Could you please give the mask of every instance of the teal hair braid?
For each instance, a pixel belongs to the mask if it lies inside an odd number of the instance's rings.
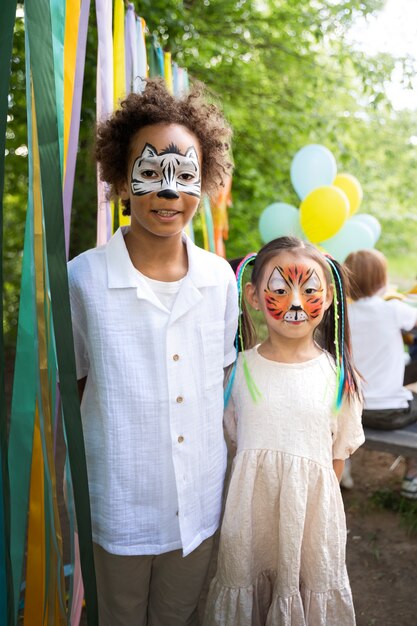
[[[338,269],[331,259],[326,255],[326,259],[331,269],[331,277],[333,288],[334,316],[335,342],[336,364],[336,389],[335,408],[338,412],[341,407],[343,399],[343,395],[346,379],[344,346],[345,332],[344,305],[344,298],[342,282]],[[340,336],[339,333],[339,310],[340,312]]]
[[[237,360],[239,349],[239,341],[242,348],[243,369],[248,388],[252,398],[255,402],[258,400],[261,394],[255,382],[251,376],[245,355],[242,328],[242,317],[243,281],[243,276],[246,268],[249,263],[253,262],[256,257],[256,253],[250,253],[245,256],[239,264],[236,270],[236,276],[238,292],[239,312],[239,316],[238,327],[235,339],[236,357],[224,394],[224,406],[226,407],[229,401],[236,373]]]

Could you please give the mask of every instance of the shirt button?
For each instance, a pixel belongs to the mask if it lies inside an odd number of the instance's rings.
[[[183,398],[182,396],[178,396],[176,399],[177,404],[178,403],[182,403],[183,402]]]
[[[172,358],[173,358],[174,361],[178,361],[180,357],[179,356],[178,354],[174,354]]]
[[[178,438],[178,442],[181,443],[184,441],[184,437],[183,436],[179,436]]]

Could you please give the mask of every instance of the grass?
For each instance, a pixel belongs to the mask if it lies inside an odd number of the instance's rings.
[[[417,284],[417,252],[414,253],[408,253],[404,255],[392,256],[388,256],[389,282],[398,287],[399,291],[407,291]]]
[[[413,533],[417,533],[417,500],[413,501],[402,497],[399,492],[389,489],[383,489],[377,491],[369,497],[371,502],[375,507],[395,512],[399,514],[403,523],[408,530]]]

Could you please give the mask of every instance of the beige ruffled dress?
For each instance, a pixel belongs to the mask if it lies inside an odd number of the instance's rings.
[[[336,380],[334,360],[325,352],[310,361],[291,364],[275,362],[262,357],[256,347],[245,353],[249,369],[262,395],[256,405],[252,400],[245,379],[240,354],[230,402],[225,415],[226,429],[231,440],[237,444],[221,531],[217,573],[211,583],[203,626],[353,626],[355,622],[354,608],[345,563],[346,527],[343,503],[338,482],[332,466],[333,459],[346,459],[364,442],[361,420],[361,402],[357,399],[345,402],[337,416],[333,412]]]

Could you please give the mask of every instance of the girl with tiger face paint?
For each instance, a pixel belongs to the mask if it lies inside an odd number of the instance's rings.
[[[226,390],[225,430],[235,452],[221,531],[216,574],[210,585],[203,626],[259,626],[278,624],[355,626],[355,613],[345,563],[346,525],[339,483],[344,462],[364,441],[361,419],[362,404],[350,358],[348,324],[345,316],[344,276],[333,259],[328,260],[313,246],[290,236],[270,241],[258,254],[247,255],[238,266],[237,277],[242,315],[238,337],[243,350],[239,355]],[[246,295],[250,305],[262,312],[267,326],[267,338],[258,345],[248,339],[246,323],[250,318],[242,297],[242,281],[245,265],[251,261],[253,265],[251,280],[246,286]],[[315,342],[315,334],[320,325],[320,338]]]
[[[307,265],[296,264],[286,267],[276,266],[269,279],[265,293],[265,298],[268,312],[276,319],[283,319],[288,322],[301,323],[309,319],[316,319],[321,313],[324,301],[323,296],[324,290],[316,270]]]
[[[280,344],[280,350],[298,351],[302,354],[313,355],[318,352],[314,340],[314,332],[321,322],[326,311],[332,303],[333,288],[326,278],[324,271],[318,262],[302,252],[296,255],[291,251],[284,250],[266,260],[256,284],[252,282],[246,285],[246,295],[249,303],[256,309],[261,310],[264,314],[269,333],[269,337],[263,349],[268,350],[278,340]]]

